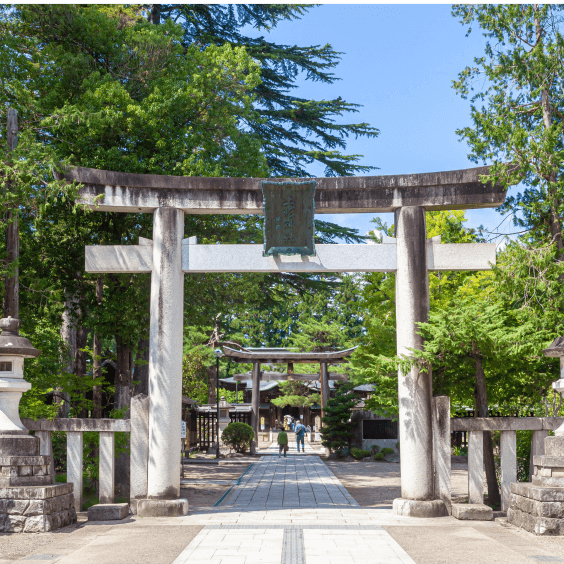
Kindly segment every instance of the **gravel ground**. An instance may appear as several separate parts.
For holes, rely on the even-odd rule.
[[[353,461],[355,462],[344,462],[336,460],[324,460],[327,465],[361,506],[372,507],[391,506],[393,499],[401,497],[400,478],[400,463],[394,463]],[[454,498],[467,495],[467,464],[453,463],[452,468],[452,489]]]
[[[325,460],[326,464],[360,505],[367,507],[392,507],[392,500],[401,496],[400,479],[400,464],[356,461],[352,462],[344,462],[336,460]],[[515,537],[515,544],[524,543],[532,547],[541,547],[564,559],[564,537],[540,537],[513,526],[507,525],[503,528],[509,534]],[[453,501],[461,501],[468,496],[468,475],[467,464],[459,463],[452,463],[452,489]],[[473,526],[473,522],[465,521],[459,524],[466,526]],[[479,521],[475,524],[479,528]]]
[[[0,561],[21,558],[28,555],[49,553],[49,546],[53,543],[57,543],[80,527],[79,523],[56,531],[57,532],[27,534],[11,533],[0,533]]]

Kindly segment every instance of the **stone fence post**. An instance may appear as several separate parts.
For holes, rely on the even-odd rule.
[[[131,408],[130,463],[130,497],[132,513],[137,514],[137,501],[140,499],[146,499],[148,494],[148,471],[149,449],[149,406],[150,398],[144,394],[139,394],[131,398]]]

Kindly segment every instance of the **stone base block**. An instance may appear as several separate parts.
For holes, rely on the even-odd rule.
[[[141,517],[178,517],[188,515],[188,501],[183,498],[172,500],[144,499],[137,500],[137,514]]]
[[[447,516],[448,514],[447,508],[442,500],[413,500],[398,498],[393,501],[393,511],[394,515],[423,518],[427,518]]]
[[[492,508],[484,504],[452,504],[452,516],[460,520],[492,521],[494,517]]]
[[[537,535],[564,535],[564,488],[543,487],[530,483],[511,483],[510,506],[507,513],[507,522]]]
[[[0,532],[44,532],[58,529],[76,522],[77,518],[74,506],[73,484],[58,484],[56,485],[38,486],[4,487],[0,488]]]
[[[97,521],[120,520],[125,519],[129,514],[129,503],[114,503],[112,504],[99,504],[92,506],[88,509],[88,521]]]
[[[0,457],[15,456],[35,456],[39,455],[40,443],[39,439],[40,438],[26,434],[24,435],[0,435]]]
[[[564,436],[552,436],[545,439],[545,456],[549,456],[559,457],[564,456]]]
[[[564,535],[564,520],[560,519],[554,519],[536,516],[524,512],[518,509],[514,509],[510,507],[507,513],[507,521],[512,524],[528,531],[536,535],[547,536]]]

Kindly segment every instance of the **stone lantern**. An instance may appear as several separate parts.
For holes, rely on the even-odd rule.
[[[31,384],[23,379],[24,359],[37,357],[41,352],[32,346],[28,339],[19,335],[20,320],[10,317],[0,319],[0,405],[0,532],[44,532],[60,528],[77,521],[74,507],[73,484],[54,484],[54,477],[51,473],[51,464],[50,455],[40,455],[40,441],[38,437],[30,435],[28,430],[23,425],[19,416],[19,405],[22,394],[31,388]]]
[[[229,410],[232,407],[231,404],[226,401],[224,396],[222,396],[219,405],[219,436],[220,440],[224,429],[225,429],[230,422]]]
[[[560,359],[560,378],[551,384],[555,392],[564,393],[564,337],[558,337],[553,342],[548,349],[542,350],[546,357],[555,357]],[[562,453],[558,456],[564,456],[564,422],[559,428],[555,430],[555,435],[559,437],[563,437],[562,442]]]
[[[29,455],[34,449],[33,444],[39,440],[34,437],[29,436],[29,432],[23,425],[19,416],[19,405],[22,394],[31,388],[31,384],[23,380],[23,373],[24,359],[37,357],[41,353],[32,346],[29,340],[19,335],[20,320],[11,317],[0,319],[0,328],[2,332],[0,336],[0,455]],[[20,436],[18,441],[14,444],[13,440],[16,436]],[[15,447],[19,452],[11,452]]]
[[[544,439],[544,455],[533,456],[534,474],[531,482],[520,482],[511,484],[511,498],[507,516],[509,522],[537,535],[564,535],[564,505],[562,501],[564,497],[564,423],[555,430],[555,436],[549,436]],[[546,357],[560,358],[560,378],[551,385],[556,392],[564,392],[564,337],[559,337],[543,352]]]

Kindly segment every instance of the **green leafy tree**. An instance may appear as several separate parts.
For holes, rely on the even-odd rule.
[[[329,399],[323,415],[321,432],[322,436],[322,444],[333,452],[337,452],[349,447],[351,443],[354,424],[351,420],[352,410],[358,402],[358,396],[352,391],[355,384],[348,382],[336,386],[336,391],[335,396]]]
[[[458,94],[472,101],[471,113],[472,125],[458,130],[459,136],[467,142],[471,150],[469,157],[472,161],[494,162],[491,173],[483,179],[498,181],[507,186],[522,182],[524,191],[507,199],[501,210],[512,213],[515,225],[529,232],[527,237],[532,241],[552,241],[556,247],[556,256],[560,257],[564,249],[562,238],[563,158],[563,134],[564,98],[562,87],[562,58],[564,54],[564,39],[562,35],[562,5],[553,4],[485,5],[455,5],[452,12],[471,33],[471,24],[476,23],[488,41],[483,56],[476,57],[473,64],[462,71],[453,85]]]
[[[291,21],[299,18],[312,7],[304,5],[249,4],[231,5],[210,4],[190,5],[168,4],[160,5],[152,4],[148,16],[153,23],[175,20],[184,28],[184,45],[230,45],[245,48],[246,52],[260,64],[261,82],[254,89],[255,101],[254,106],[260,119],[246,120],[246,124],[262,141],[269,168],[273,175],[284,177],[308,177],[307,166],[314,162],[325,165],[325,176],[346,176],[369,171],[375,167],[359,165],[360,155],[342,155],[348,136],[375,138],[379,131],[365,123],[338,123],[335,118],[358,112],[359,104],[345,102],[341,97],[330,100],[312,100],[293,95],[296,78],[303,73],[310,81],[331,84],[338,80],[331,71],[337,66],[341,53],[334,50],[330,44],[301,46],[275,44],[262,37],[250,37],[244,34],[243,29],[270,30],[283,21]]]

